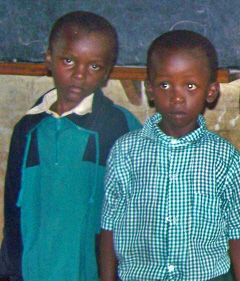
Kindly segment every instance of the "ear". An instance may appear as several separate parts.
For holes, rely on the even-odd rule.
[[[152,101],[154,100],[153,89],[151,81],[147,79],[147,81],[146,79],[144,83],[145,85],[146,93],[149,100]]]
[[[48,48],[46,52],[46,65],[49,71],[53,70],[51,69],[52,63],[52,55],[50,49]]]
[[[208,88],[208,92],[207,95],[206,100],[208,103],[212,103],[217,99],[219,92],[220,86],[219,88],[219,84],[218,82],[214,82],[210,84]]]

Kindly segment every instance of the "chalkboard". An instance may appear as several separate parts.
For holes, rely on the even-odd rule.
[[[48,35],[53,23],[57,18],[66,13],[75,10],[83,10],[95,12],[107,18],[115,27],[119,35],[120,47],[120,52],[117,64],[123,66],[131,65],[136,66],[141,66],[145,65],[146,57],[146,51],[152,40],[162,33],[174,29],[189,29],[200,33],[209,38],[216,47],[219,57],[220,67],[240,67],[240,0],[201,0],[197,1],[191,0],[100,0],[87,0],[83,1],[69,0],[0,0],[0,24],[1,28],[0,37],[0,61],[7,62],[43,62],[45,57],[45,52],[47,45]]]

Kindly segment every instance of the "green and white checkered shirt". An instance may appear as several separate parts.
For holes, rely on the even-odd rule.
[[[198,116],[199,128],[184,137],[177,139],[165,135],[157,126],[161,119],[161,115],[157,113],[146,121],[143,129],[126,135],[117,141],[112,150],[109,160],[106,181],[106,193],[102,217],[102,229],[114,231],[114,241],[115,249],[119,262],[119,278],[124,281],[176,280],[193,281],[208,280],[225,273],[229,270],[230,264],[228,253],[228,239],[240,239],[240,154],[230,143],[206,129],[205,118]]]

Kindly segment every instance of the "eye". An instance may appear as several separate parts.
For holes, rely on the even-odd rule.
[[[72,59],[68,58],[64,58],[63,61],[64,63],[68,65],[72,65],[73,63]]]
[[[198,87],[194,84],[188,84],[187,86],[189,90],[194,90]]]
[[[100,65],[94,64],[93,65],[92,63],[91,68],[95,70],[99,70],[101,68]]]
[[[170,88],[170,84],[168,82],[164,82],[159,84],[160,88],[164,89],[165,90],[169,89]]]

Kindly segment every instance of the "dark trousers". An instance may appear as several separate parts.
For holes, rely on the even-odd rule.
[[[225,274],[209,280],[210,281],[234,281],[234,280],[231,270],[229,272]]]

